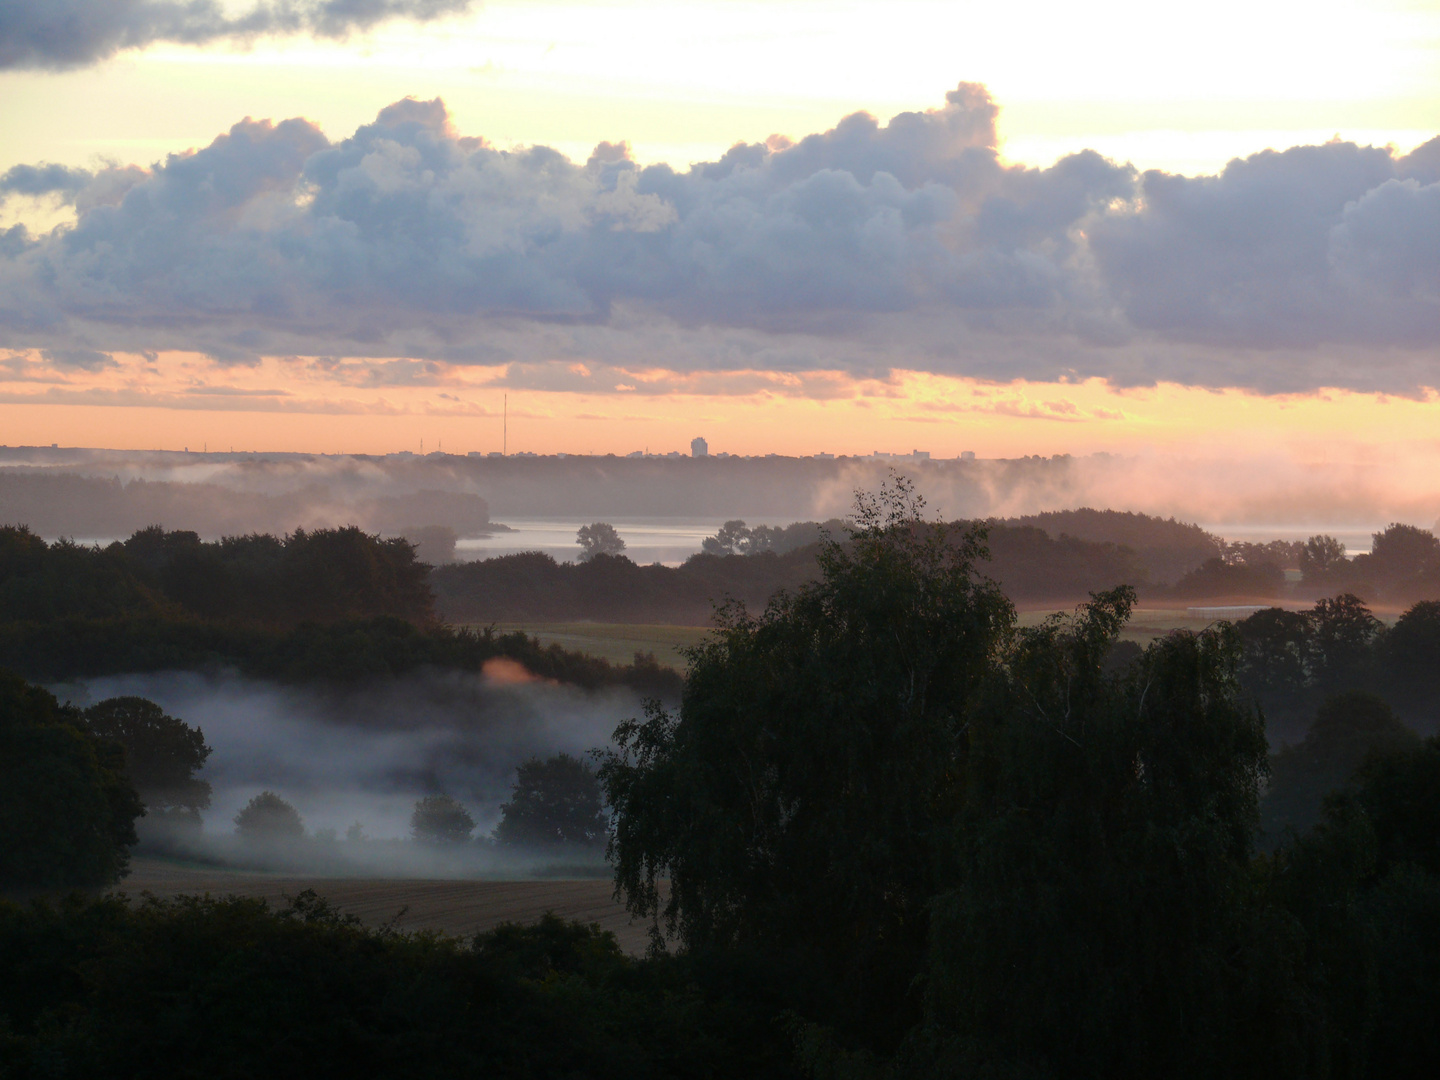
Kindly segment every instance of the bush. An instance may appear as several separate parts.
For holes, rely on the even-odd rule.
[[[299,838],[304,835],[303,821],[293,806],[273,792],[265,791],[253,798],[234,818],[237,833],[244,838],[255,840],[278,840]]]
[[[547,916],[536,927],[505,926],[465,939],[366,929],[307,891],[277,913],[257,899],[180,898],[129,905],[116,898],[28,908],[0,906],[0,1076],[70,1079],[149,1080],[299,1076],[319,1080],[485,1077],[491,1080],[662,1080],[673,1077],[797,1080],[766,991],[727,985],[726,973],[685,961],[644,962],[624,956],[611,933]]]
[[[416,802],[410,824],[413,839],[417,842],[435,844],[457,844],[467,842],[475,826],[475,821],[463,805],[449,796],[443,794],[427,797]]]

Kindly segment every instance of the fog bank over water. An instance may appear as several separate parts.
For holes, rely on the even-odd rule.
[[[350,524],[394,536],[432,525],[454,530],[457,558],[470,559],[519,550],[545,550],[563,558],[575,555],[573,527],[593,520],[617,523],[635,561],[680,562],[726,519],[773,524],[841,517],[851,509],[856,490],[875,490],[893,470],[912,477],[934,513],[950,518],[1008,517],[1083,507],[1135,511],[1195,522],[1230,538],[1294,538],[1325,531],[1359,540],[1394,520],[1429,528],[1440,515],[1440,456],[1432,447],[1340,462],[1205,446],[1192,452],[964,460],[918,456],[817,458],[771,457],[476,457],[400,454],[377,457],[334,455],[129,452],[51,448],[0,448],[0,523],[25,524],[47,538],[115,539],[152,524],[197,531],[205,537]]]
[[[213,752],[200,777],[213,785],[212,806],[203,813],[205,835],[224,838],[233,832],[233,816],[254,794],[271,789],[296,807],[309,831],[335,829],[341,836],[357,820],[369,838],[398,839],[408,836],[410,815],[418,798],[443,792],[463,802],[477,822],[476,836],[490,832],[499,817],[499,805],[509,798],[516,765],[530,757],[565,752],[576,756],[607,743],[617,723],[641,713],[640,697],[627,689],[588,693],[571,687],[524,679],[523,672],[499,668],[481,676],[455,672],[425,673],[356,687],[285,686],[229,674],[169,673],[107,677],[52,687],[59,697],[83,706],[114,696],[137,695],[157,702],[168,713],[201,728]]]

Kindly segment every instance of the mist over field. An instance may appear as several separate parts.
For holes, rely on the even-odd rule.
[[[522,867],[542,858],[529,852],[497,852],[477,843],[441,852],[409,842],[410,816],[417,799],[445,793],[464,804],[477,822],[475,837],[487,836],[498,820],[521,760],[564,752],[577,757],[607,743],[616,724],[641,712],[639,695],[619,688],[592,693],[531,678],[516,664],[501,661],[481,675],[430,671],[379,683],[346,687],[314,683],[293,687],[228,673],[165,672],[93,679],[54,687],[57,694],[83,707],[111,697],[133,695],[153,700],[169,713],[202,730],[213,752],[199,776],[214,789],[199,838],[184,829],[165,840],[190,855],[279,868],[411,876],[446,876]],[[273,791],[297,808],[310,836],[333,829],[339,843],[259,847],[236,840],[232,818],[252,797],[265,790]],[[368,843],[344,842],[346,830],[358,821]]]

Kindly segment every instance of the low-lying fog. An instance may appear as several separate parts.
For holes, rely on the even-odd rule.
[[[282,685],[229,674],[164,673],[107,677],[51,687],[59,697],[82,707],[114,696],[135,695],[155,701],[170,714],[201,728],[213,752],[200,776],[213,786],[212,800],[199,837],[181,829],[174,843],[196,857],[297,869],[428,875],[478,872],[543,859],[543,853],[503,853],[479,843],[442,853],[408,842],[410,815],[418,798],[444,792],[463,803],[477,822],[476,838],[490,833],[510,795],[516,766],[526,758],[564,752],[579,756],[608,743],[616,724],[641,712],[640,695],[621,688],[592,693],[531,678],[512,661],[491,662],[483,675],[436,671],[348,688]],[[232,820],[241,807],[262,790],[272,790],[298,809],[312,842],[260,853],[236,840]],[[358,821],[366,842],[345,841],[348,828]]]

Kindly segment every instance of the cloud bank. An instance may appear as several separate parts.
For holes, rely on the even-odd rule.
[[[257,3],[241,14],[231,17],[217,0],[7,0],[0,8],[0,70],[31,68],[59,70],[89,65],[124,51],[166,42],[197,46],[223,40],[246,42],[262,36],[306,34],[335,39],[394,19],[428,21],[469,10],[474,0],[272,0]]]
[[[1085,150],[1044,169],[1004,164],[997,153],[996,106],[982,86],[961,83],[936,110],[898,114],[887,125],[858,112],[822,134],[739,146],[687,170],[635,164],[624,145],[602,143],[582,165],[543,145],[506,151],[454,131],[442,101],[397,101],[348,138],[334,143],[308,120],[242,121],[207,147],[144,168],[108,168],[83,176],[55,166],[19,166],[0,178],[0,191],[73,200],[77,222],[37,237],[17,226],[0,235],[0,345],[89,358],[117,351],[190,350],[231,365],[276,355],[402,358],[458,364],[511,364],[518,379],[561,386],[576,359],[620,366],[639,357],[669,371],[836,370],[872,377],[896,368],[997,379],[1105,378],[1123,386],[1161,381],[1293,392],[1324,386],[1403,392],[1440,385],[1440,138],[1408,154],[1340,142],[1259,153],[1202,178],[1133,170]]]

